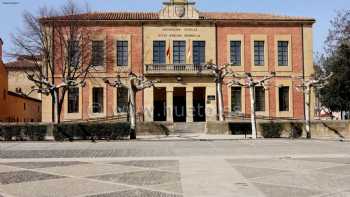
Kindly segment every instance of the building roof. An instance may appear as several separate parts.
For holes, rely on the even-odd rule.
[[[11,62],[5,64],[6,69],[11,70],[11,69],[22,70],[33,69],[37,69],[37,63],[36,65],[33,61],[25,59],[18,59],[18,60]]]
[[[41,100],[34,98],[31,97],[27,95],[14,92],[10,91],[8,91],[8,95],[20,98],[26,99],[40,103],[42,102]]]
[[[59,20],[68,20],[91,21],[111,21],[134,20],[160,20],[159,13],[153,12],[95,12],[91,13],[84,13],[75,15],[61,16],[45,18],[42,18],[42,22],[54,21]],[[302,17],[284,16],[269,14],[258,13],[254,13],[218,12],[200,12],[200,20],[256,20],[258,21],[262,20],[279,21],[284,21],[315,22],[315,19],[307,17]]]

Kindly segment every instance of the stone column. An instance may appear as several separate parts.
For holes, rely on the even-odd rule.
[[[167,122],[173,122],[173,87],[167,87],[166,90],[166,102],[167,118]]]
[[[153,107],[154,101],[154,93],[153,88],[148,88],[144,90],[144,114],[145,122],[153,122],[153,115],[154,105]]]
[[[193,122],[193,88],[191,87],[186,87],[186,122]]]

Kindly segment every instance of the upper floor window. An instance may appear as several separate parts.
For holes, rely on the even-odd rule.
[[[80,50],[80,46],[79,41],[73,40],[69,40],[68,43],[68,63],[69,67],[79,67],[80,61],[80,55],[81,57]]]
[[[265,62],[264,58],[264,54],[265,42],[263,41],[254,41],[254,62],[255,66],[264,66]]]
[[[279,90],[279,111],[283,112],[284,111],[289,111],[289,87],[285,86],[284,87],[280,87]]]
[[[79,88],[77,87],[72,87],[68,89],[68,113],[78,113],[79,111]]]
[[[288,54],[289,42],[287,41],[278,41],[278,65],[281,66],[288,66]]]
[[[128,66],[128,41],[117,41],[117,66]]]
[[[231,87],[231,111],[234,112],[241,112],[242,110],[242,88],[240,87]]]
[[[241,41],[231,41],[230,44],[230,61],[232,65],[237,66],[241,66]]]
[[[205,52],[206,42],[204,41],[193,41],[193,64],[196,65],[200,65],[205,64]]]
[[[117,88],[117,112],[120,113],[126,113],[128,110],[128,89],[123,87],[119,88]]]
[[[258,86],[256,87],[255,88],[255,111],[261,112],[265,111],[265,91],[264,87]]]
[[[92,41],[92,65],[95,66],[102,66],[104,65],[105,53],[105,46],[104,41]]]
[[[104,105],[104,89],[101,87],[96,87],[92,88],[92,105],[93,113],[103,113]]]
[[[176,64],[185,64],[186,62],[185,58],[186,56],[186,41],[174,41],[173,44],[173,63]]]
[[[164,41],[153,41],[153,64],[165,64],[166,62],[166,51],[165,46],[166,48],[166,42]]]

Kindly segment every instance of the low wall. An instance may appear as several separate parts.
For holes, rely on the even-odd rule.
[[[350,121],[321,121],[317,120],[311,122],[311,132],[312,138],[317,139],[350,139]],[[207,122],[206,129],[206,134],[225,135],[229,134],[244,135],[251,135],[251,128],[249,120],[237,120],[239,121],[221,122],[215,121],[211,122]],[[305,123],[306,122],[302,121],[277,120],[272,123],[277,123],[282,125],[281,137],[285,137],[306,138]],[[271,123],[271,121],[265,120],[257,120],[257,132],[258,137],[262,137],[262,125]],[[300,135],[295,135],[298,131],[300,129]],[[237,128],[244,128],[240,131],[238,131]]]

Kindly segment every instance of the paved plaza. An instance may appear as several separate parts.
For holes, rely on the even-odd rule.
[[[248,197],[346,197],[350,196],[350,143],[333,141],[281,140],[260,140],[254,141],[244,140],[188,141],[131,141],[90,143],[86,142],[60,143],[0,143],[0,196],[37,197],[66,197],[70,196],[91,197],[200,197],[231,197],[235,196]]]

